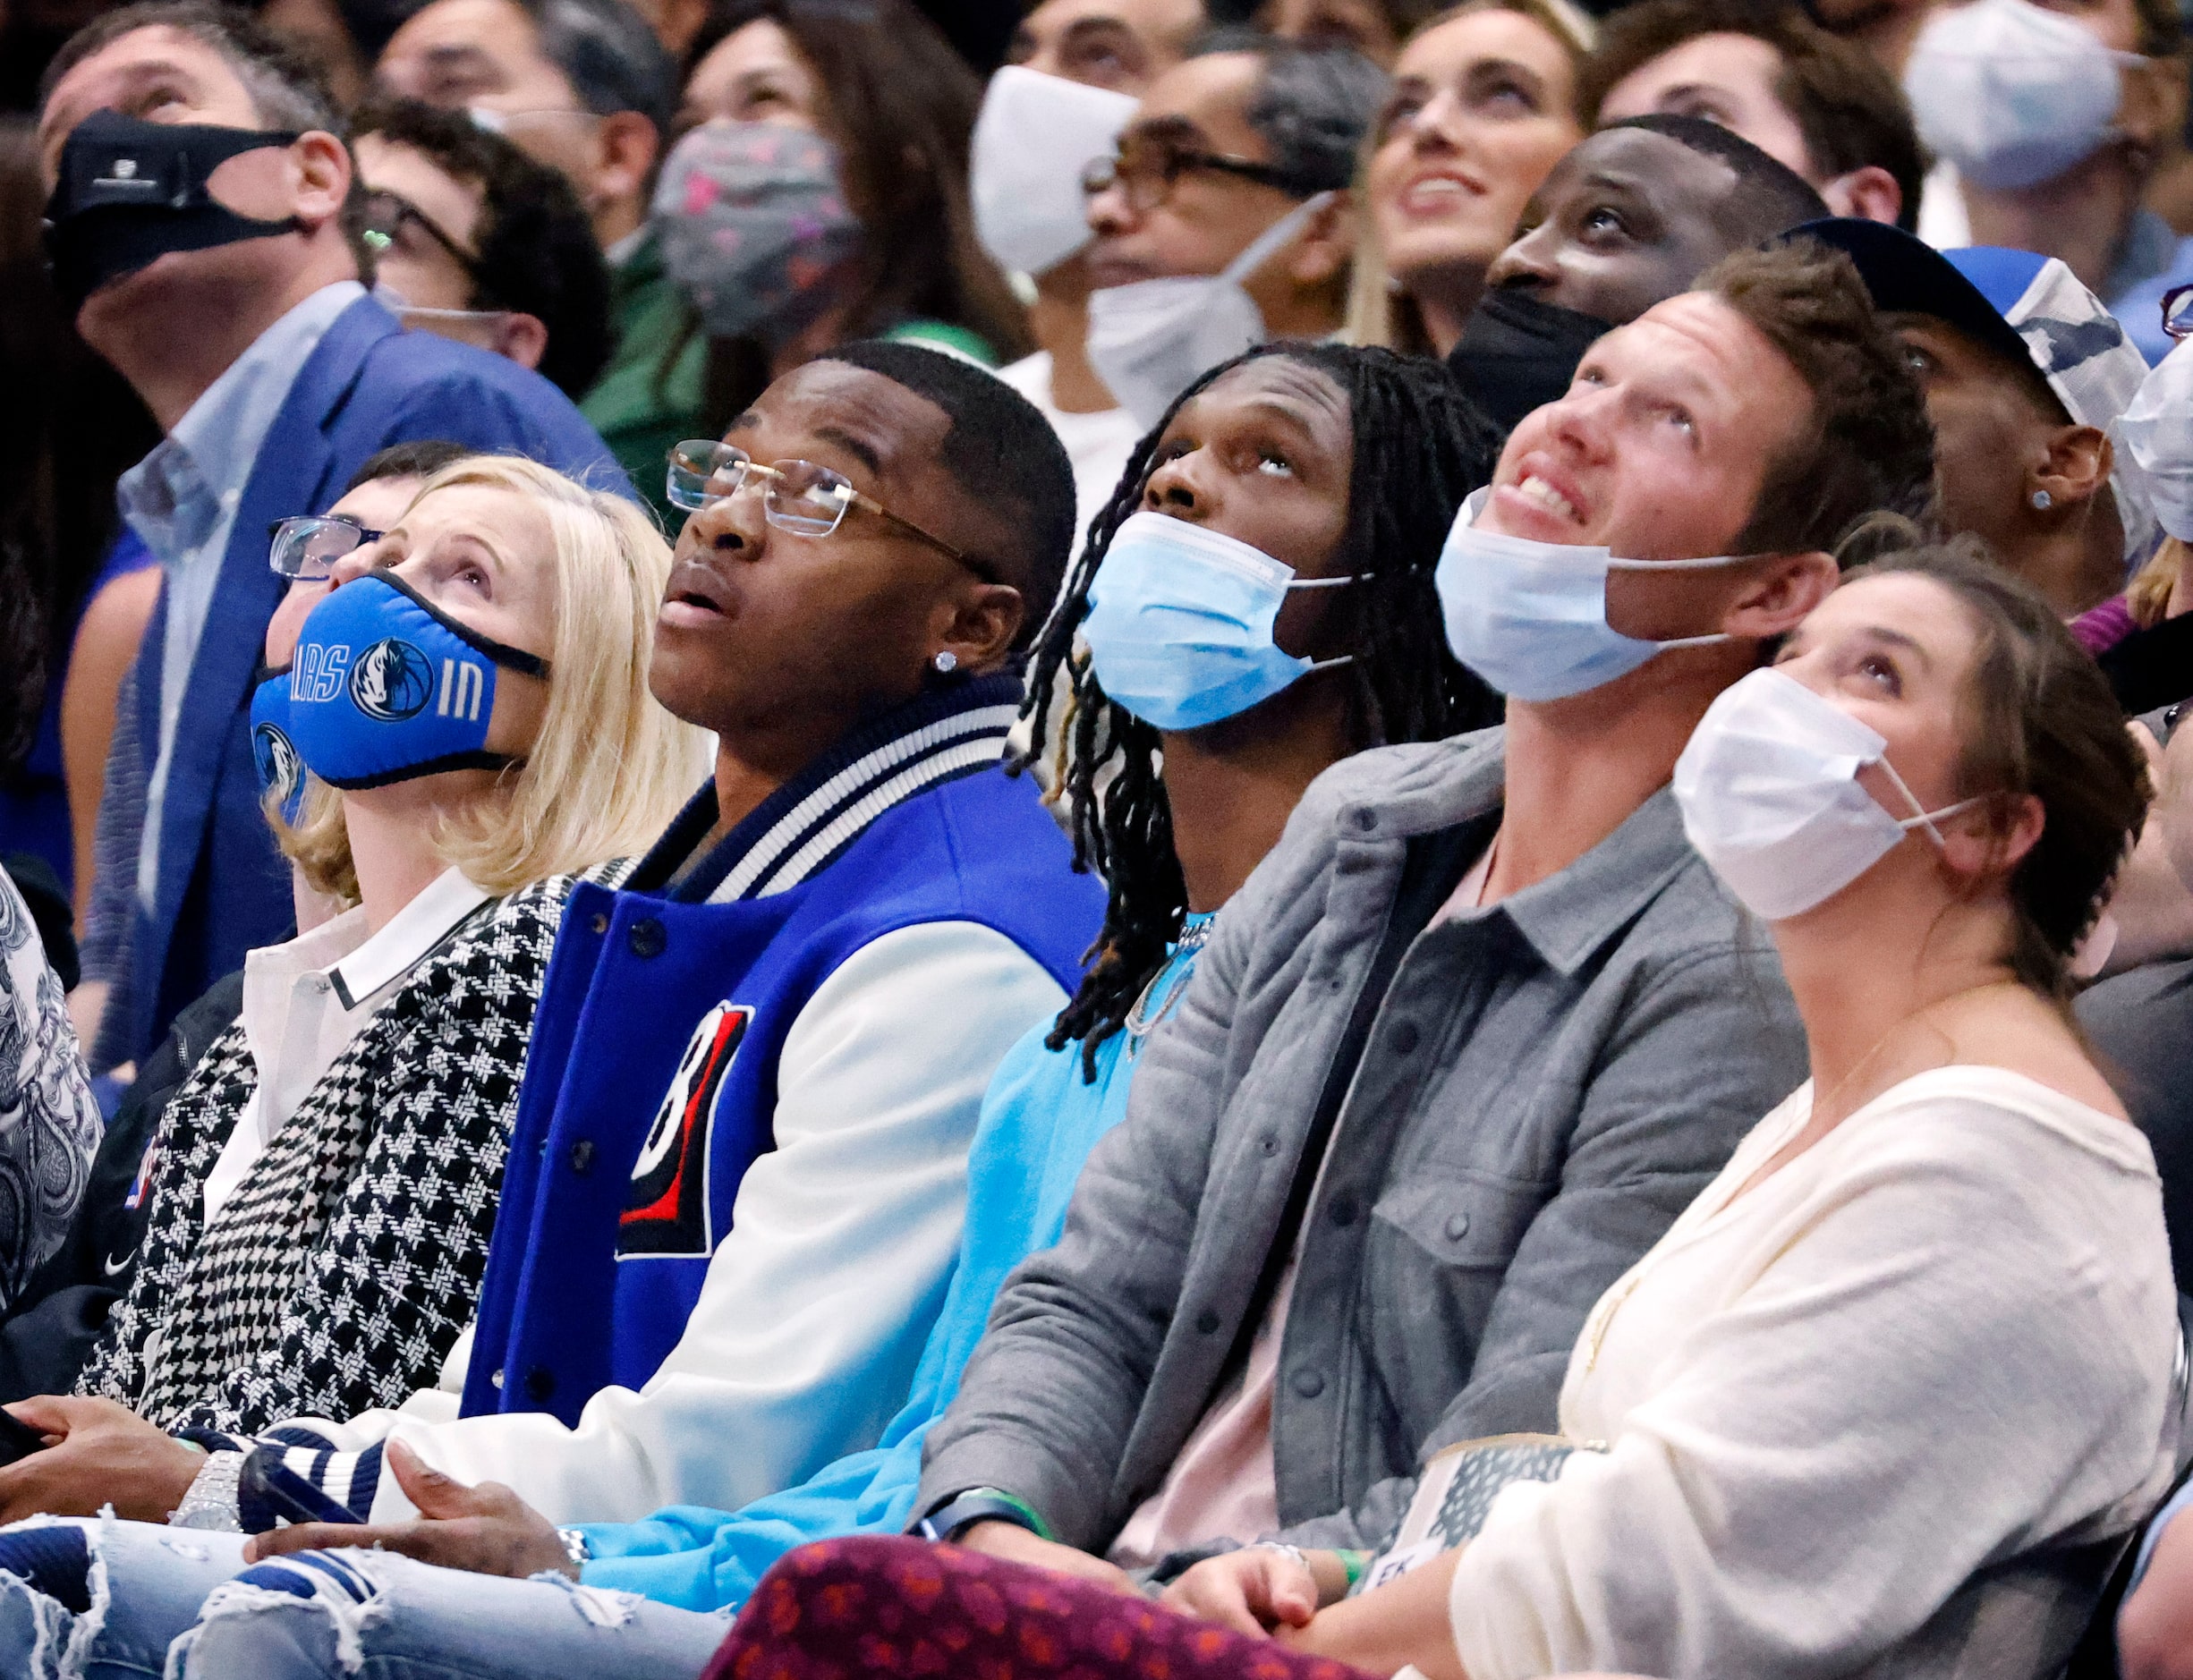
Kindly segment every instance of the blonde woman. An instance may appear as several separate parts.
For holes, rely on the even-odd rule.
[[[1351,342],[1445,356],[1453,350],[1484,288],[1485,271],[1514,237],[1532,192],[1585,132],[1575,106],[1578,73],[1594,41],[1594,25],[1568,0],[1469,0],[1429,20],[1409,38],[1393,65],[1393,91],[1367,145],[1361,175],[1367,214],[1354,267],[1347,332]]]
[[[19,1469],[36,1483],[7,1489],[11,1507],[88,1513],[122,1463],[197,1450],[153,1427],[251,1430],[301,1413],[347,1417],[432,1387],[474,1312],[536,1001],[573,876],[642,850],[676,811],[706,762],[700,738],[650,699],[648,650],[671,555],[640,509],[521,459],[471,457],[432,475],[387,532],[319,533],[359,545],[326,568],[335,586],[304,622],[292,669],[286,732],[313,778],[283,845],[310,883],[349,908],[297,939],[249,955],[242,1018],[208,1051],[168,1109],[140,1179],[154,1207],[136,1276],[78,1384],[80,1398],[30,1401],[20,1414],[59,1441]]]

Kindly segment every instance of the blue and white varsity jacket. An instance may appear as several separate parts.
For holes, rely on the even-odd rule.
[[[990,1074],[1017,1038],[1062,1005],[1103,913],[1101,887],[1071,870],[1068,845],[1028,782],[999,767],[1020,685],[1000,675],[934,692],[857,730],[696,859],[718,817],[712,787],[703,788],[620,891],[582,884],[569,903],[539,1007],[462,1402],[442,1390],[353,1420],[298,1419],[271,1433],[292,1447],[287,1462],[375,1522],[400,1519],[411,1506],[378,1461],[392,1433],[462,1481],[501,1481],[556,1522],[628,1520],[674,1503],[735,1508],[874,1442],[903,1397],[948,1285],[964,1215],[966,1153]]]

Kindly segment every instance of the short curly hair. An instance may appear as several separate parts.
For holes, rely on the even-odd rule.
[[[1749,522],[1738,539],[1737,553],[1834,552],[1847,535],[1871,516],[1886,511],[1929,525],[1934,505],[1934,435],[1922,387],[1849,259],[1810,239],[1799,239],[1729,256],[1700,277],[1694,289],[1713,293],[1757,329],[1794,368],[1813,395],[1811,420],[1798,442],[1771,463]]]

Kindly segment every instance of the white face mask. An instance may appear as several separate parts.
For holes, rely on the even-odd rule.
[[[2193,340],[2180,344],[2148,374],[2116,425],[2121,472],[2129,464],[2132,477],[2166,531],[2182,540],[2193,540]]]
[[[1885,759],[1884,737],[1779,669],[1754,671],[1719,695],[1698,725],[1674,769],[1673,790],[1690,843],[1743,904],[1764,921],[1785,920],[1812,909],[1857,879],[1917,827],[1942,845],[1936,822],[1979,802],[1976,797],[1927,812]],[[1915,815],[1894,818],[1855,779],[1861,768],[1877,763]]]
[[[1961,176],[1985,189],[2015,191],[2052,179],[2089,157],[2109,138],[2121,95],[2117,55],[2071,19],[2026,0],[1975,0],[1934,11],[1916,43],[1903,79],[1921,138],[1930,148],[1953,163]]]
[[[414,306],[402,293],[384,282],[378,282],[370,294],[410,330],[424,330],[463,342],[490,346],[497,333],[509,318],[510,311],[439,309]]]
[[[971,194],[978,239],[1006,269],[1039,276],[1072,256],[1092,238],[1081,179],[1088,165],[1109,155],[1139,103],[1134,97],[1016,66],[1006,66],[991,77],[972,137]]]
[[[1267,335],[1260,311],[1241,284],[1293,240],[1336,193],[1315,194],[1270,226],[1218,275],[1160,277],[1095,291],[1090,298],[1087,349],[1092,364],[1115,398],[1145,428],[1155,426],[1175,398],[1201,375],[1262,342]]]
[[[1736,556],[1654,562],[1616,559],[1605,547],[1557,544],[1482,530],[1476,522],[1491,488],[1468,496],[1447,539],[1434,578],[1450,647],[1456,657],[1501,693],[1533,703],[1556,700],[1601,686],[1636,670],[1664,649],[1716,644],[1732,639],[1723,632],[1656,642],[1616,632],[1607,621],[1606,581],[1611,570],[1694,570],[1739,564],[1757,556]]]

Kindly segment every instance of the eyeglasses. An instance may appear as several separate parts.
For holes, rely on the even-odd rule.
[[[2181,340],[2193,335],[2193,283],[2177,286],[2165,293],[2160,301],[2163,330],[2172,340]]]
[[[447,254],[477,285],[479,257],[469,251],[422,209],[403,196],[388,189],[365,190],[351,213],[352,230],[378,254],[398,243],[406,223],[419,228]]]
[[[1274,188],[1297,199],[1310,198],[1318,189],[1284,169],[1237,157],[1188,147],[1160,136],[1143,134],[1126,136],[1113,157],[1092,160],[1082,175],[1084,195],[1092,197],[1117,187],[1137,215],[1149,214],[1167,200],[1182,174],[1195,171],[1224,174]]]
[[[386,533],[365,528],[345,515],[290,517],[274,522],[269,528],[269,568],[279,576],[297,581],[322,581],[331,576],[335,563],[362,546],[380,540]]]
[[[761,482],[765,520],[773,528],[804,537],[825,538],[836,533],[850,508],[860,507],[928,543],[987,581],[999,581],[993,571],[950,544],[891,512],[875,499],[857,490],[843,474],[816,463],[793,459],[761,464],[735,446],[710,440],[687,440],[670,451],[667,487],[667,500],[682,509],[698,512],[735,496],[752,479]]]

